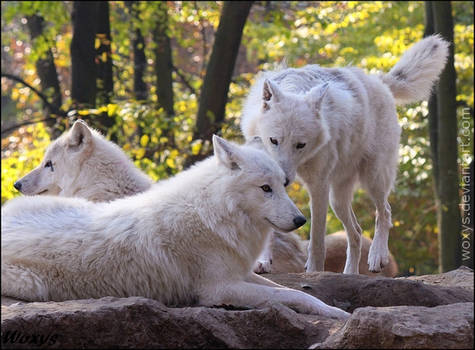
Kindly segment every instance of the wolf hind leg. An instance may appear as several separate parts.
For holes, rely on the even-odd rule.
[[[48,287],[38,275],[28,269],[15,265],[4,263],[2,263],[1,272],[1,294],[3,295],[17,298],[30,301],[48,301]]]
[[[362,231],[357,221],[351,205],[353,195],[354,185],[356,181],[356,176],[352,178],[332,185],[330,193],[330,203],[332,208],[336,215],[342,223],[346,232],[348,242],[345,267],[343,273],[346,274],[359,274],[359,265],[361,253],[361,245],[362,241],[361,237]]]
[[[374,165],[368,168],[365,174],[361,178],[362,185],[366,189],[376,208],[376,215],[375,232],[368,256],[368,264],[370,272],[380,272],[382,268],[388,265],[389,261],[389,251],[388,247],[389,229],[392,227],[391,210],[388,200],[389,195],[395,179],[397,165],[396,161],[392,162],[390,157],[386,161],[385,165],[380,164],[379,168]]]

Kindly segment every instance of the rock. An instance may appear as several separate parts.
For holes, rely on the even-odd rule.
[[[221,308],[189,307],[179,308],[169,308],[156,301],[139,297],[122,298],[104,297],[106,298],[59,302],[32,303],[9,306],[2,306],[2,348],[30,348],[34,347],[63,348],[102,348],[106,347],[159,348],[306,348],[316,342],[321,342],[343,325],[343,321],[328,319],[323,317],[298,314],[284,306],[276,304],[257,310],[228,310]]]
[[[429,307],[464,302],[473,302],[473,291],[456,286],[455,287],[427,284],[421,281],[416,281],[405,278],[370,277],[363,275],[345,275],[328,272],[315,272],[311,273],[291,274],[269,274],[264,276],[275,282],[288,287],[300,290],[317,297],[328,304],[342,308],[346,311],[351,312],[360,307],[371,306],[381,307],[405,305],[410,306],[425,306]],[[441,275],[437,275],[439,279],[445,278]]]
[[[407,277],[407,279],[421,281],[428,284],[447,286],[456,286],[473,290],[474,288],[474,277],[473,270],[465,266],[462,266],[457,269],[445,273],[432,275],[428,275],[414,276]]]
[[[369,349],[373,348],[438,349],[473,349],[474,344],[473,333],[474,324],[473,303],[459,303],[455,304],[439,306],[431,308],[408,306],[385,307],[381,308],[369,307],[357,309],[342,329],[330,336],[325,342],[312,346],[311,348],[335,349],[340,348],[354,348]]]
[[[276,282],[311,294],[330,304],[354,313],[346,323],[324,317],[299,314],[288,308],[271,301],[261,309],[241,310],[226,308],[185,307],[177,308],[167,307],[156,301],[140,297],[122,298],[107,297],[99,299],[78,300],[62,302],[30,303],[2,296],[1,326],[2,330],[2,346],[6,348],[93,348],[114,347],[157,348],[305,348],[313,344],[323,347],[398,347],[402,348],[465,347],[472,342],[473,322],[473,290],[465,286],[464,280],[473,282],[473,271],[464,269],[459,269],[445,274],[426,276],[422,279],[374,277],[359,275],[344,275],[328,272],[321,273],[265,275]]]
[[[3,306],[7,306],[18,303],[26,303],[26,301],[21,300],[4,296],[1,296],[1,305]]]

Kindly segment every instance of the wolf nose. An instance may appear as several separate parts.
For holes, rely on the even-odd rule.
[[[302,216],[298,216],[294,218],[293,221],[295,225],[295,228],[299,228],[300,227],[306,223],[306,218]]]
[[[287,187],[289,183],[289,179],[286,177],[284,185],[284,187]]]
[[[18,182],[18,181],[14,183],[14,187],[19,191],[20,191],[22,186],[21,182]]]

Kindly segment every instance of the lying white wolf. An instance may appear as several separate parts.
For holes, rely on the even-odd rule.
[[[449,44],[436,35],[426,38],[412,46],[390,72],[379,76],[365,74],[363,70],[354,67],[338,68],[324,68],[317,65],[310,65],[296,69],[291,68],[264,73],[253,86],[244,106],[241,127],[247,140],[255,136],[261,137],[267,150],[281,166],[290,182],[298,175],[308,189],[311,201],[311,234],[306,267],[308,271],[320,271],[324,269],[325,253],[324,240],[328,201],[343,224],[348,237],[348,249],[344,273],[358,273],[361,242],[361,230],[351,206],[354,186],[358,182],[366,189],[376,208],[376,230],[368,258],[369,270],[376,272],[389,263],[388,236],[391,224],[391,210],[387,199],[396,177],[400,133],[395,106],[428,98],[432,87],[445,65]]]
[[[140,171],[118,146],[102,137],[99,133],[89,128],[82,120],[77,120],[69,131],[53,142],[48,148],[41,164],[29,173],[13,184],[20,192],[26,195],[47,194],[57,195],[65,197],[80,197],[95,201],[107,201],[145,191],[152,185],[152,180]]]
[[[252,267],[270,230],[291,231],[304,223],[305,219],[288,196],[284,188],[285,176],[282,170],[265,152],[249,146],[237,146],[215,136],[213,140],[215,155],[172,178],[159,183],[144,193],[106,203],[95,203],[79,198],[64,198],[49,196],[19,197],[8,202],[2,209],[2,287],[2,295],[33,301],[61,300],[85,298],[142,296],[158,300],[168,305],[188,305],[195,304],[207,306],[226,304],[242,307],[258,307],[270,301],[280,302],[300,312],[347,318],[349,314],[303,292],[283,287],[253,273]]]
[[[83,120],[77,120],[71,129],[56,140],[49,146],[40,165],[20,179],[14,183],[15,188],[25,195],[57,195],[63,197],[78,197],[97,202],[103,202],[122,198],[146,191],[152,186],[152,180],[135,166],[122,149],[110,141],[106,140],[101,134],[90,128]],[[289,266],[304,265],[299,258],[298,244],[295,237],[284,233],[277,233],[274,238],[274,255],[280,260],[284,255]],[[270,272],[270,264],[264,267],[257,261],[255,271],[259,273]],[[255,145],[256,141],[250,143]]]

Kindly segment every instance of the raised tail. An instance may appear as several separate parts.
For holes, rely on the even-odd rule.
[[[445,66],[449,50],[449,43],[441,38],[439,35],[433,35],[423,39],[415,44],[405,52],[397,64],[387,73],[381,76],[382,81],[389,87],[398,105],[401,105],[422,100],[429,98],[432,87]]]

